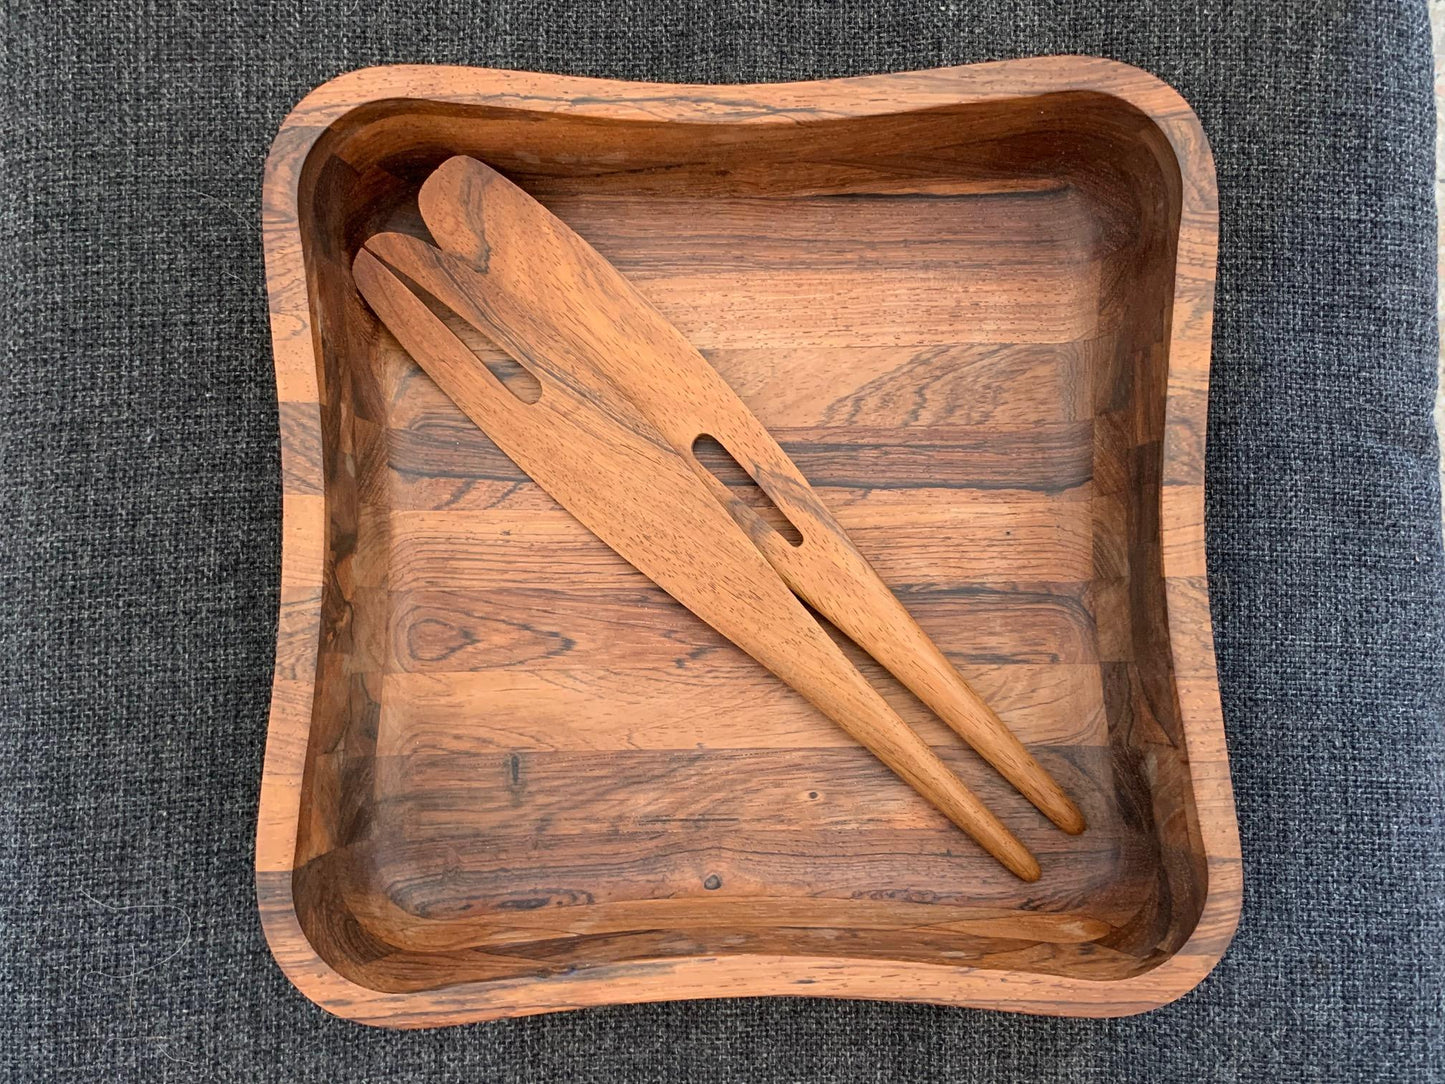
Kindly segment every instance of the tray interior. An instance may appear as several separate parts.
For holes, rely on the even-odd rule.
[[[1168,639],[1160,561],[1161,442],[1181,180],[1175,156],[1144,114],[1105,94],[1061,93],[885,116],[776,126],[628,121],[402,100],[373,103],[333,126],[311,151],[300,219],[320,350],[327,529],[321,637],[293,887],[300,927],[328,965],[369,990],[412,991],[658,958],[759,954],[947,963],[1106,980],[1140,974],[1179,949],[1198,920],[1206,882]],[[399,350],[354,294],[348,262],[362,240],[378,228],[419,229],[414,193],[430,167],[465,152],[505,172],[588,238],[700,347],[777,436],[920,622],[1080,802],[1091,828],[1077,839],[1057,832],[874,664],[853,652],[872,680],[1042,859],[1043,879],[1030,886],[1011,877],[832,724],[592,538],[494,448]]]

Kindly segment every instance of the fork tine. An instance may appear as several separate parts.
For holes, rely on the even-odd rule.
[[[455,334],[398,275],[364,247],[353,260],[353,276],[362,297],[412,358],[427,357],[426,372],[481,425],[483,420],[515,415],[519,402]]]

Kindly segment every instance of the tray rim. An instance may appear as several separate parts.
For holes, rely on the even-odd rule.
[[[895,1000],[1054,1015],[1108,1017],[1141,1013],[1171,1002],[1199,985],[1221,959],[1237,928],[1242,905],[1241,854],[1219,696],[1204,554],[1203,466],[1186,449],[1202,444],[1206,417],[1218,224],[1217,194],[1212,152],[1196,114],[1176,90],[1146,71],[1120,62],[1085,56],[1047,56],[917,71],[802,82],[712,85],[647,83],[459,66],[397,65],[363,68],[336,77],[311,91],[282,122],[265,164],[262,209],[263,240],[278,401],[309,410],[310,437],[321,438],[318,353],[298,214],[302,168],[317,140],[351,112],[381,100],[412,99],[680,123],[787,123],[823,112],[836,119],[1081,90],[1113,95],[1146,113],[1173,147],[1182,177],[1182,202],[1171,321],[1160,518],[1167,616],[1184,732],[1206,863],[1205,902],[1193,934],[1175,954],[1143,974],[1113,981],[968,967],[855,958],[752,955],[640,959],[551,976],[528,976],[400,994],[366,988],[340,975],[316,952],[300,926],[291,891],[303,772],[314,692],[324,554],[314,541],[325,537],[324,489],[319,466],[283,440],[281,587],[309,588],[318,595],[306,616],[311,654],[298,662],[308,694],[300,704],[282,689],[282,658],[277,657],[260,792],[255,857],[256,888],[263,932],[281,970],[306,997],[336,1016],[367,1024],[409,1029],[602,1005],[701,998],[782,995]]]

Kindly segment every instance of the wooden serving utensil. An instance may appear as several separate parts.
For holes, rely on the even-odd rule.
[[[819,707],[1025,881],[1039,877],[1037,861],[877,694],[798,599],[805,600],[900,679],[1063,830],[1078,833],[1085,823],[1075,804],[957,673],[846,536],[786,454],[706,360],[595,250],[524,192],[478,161],[454,157],[439,168],[420,190],[421,213],[440,250],[405,234],[372,236],[353,264],[357,286],[378,316],[429,375],[509,456],[595,534],[682,603]],[[506,386],[451,332],[420,293],[488,335],[537,380],[541,396],[526,402]],[[699,462],[694,445],[709,437],[720,443],[794,526],[802,541],[791,542]]]

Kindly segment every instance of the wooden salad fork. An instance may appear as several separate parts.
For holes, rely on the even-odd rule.
[[[501,449],[587,528],[672,596],[817,706],[1015,874],[1031,882],[1041,875],[1037,860],[876,692],[807,609],[808,604],[889,670],[1063,831],[1079,833],[1086,823],[1074,802],[955,670],[846,535],[786,453],[704,357],[585,241],[528,195],[481,162],[458,156],[442,164],[423,185],[418,199],[423,219],[438,247],[399,232],[371,236],[353,263],[354,279],[367,303],[417,363]],[[801,541],[790,540],[699,461],[695,447],[708,437],[722,445],[794,527]],[[541,394],[521,396],[492,372],[448,327],[432,306],[449,310],[495,342],[534,378]]]

